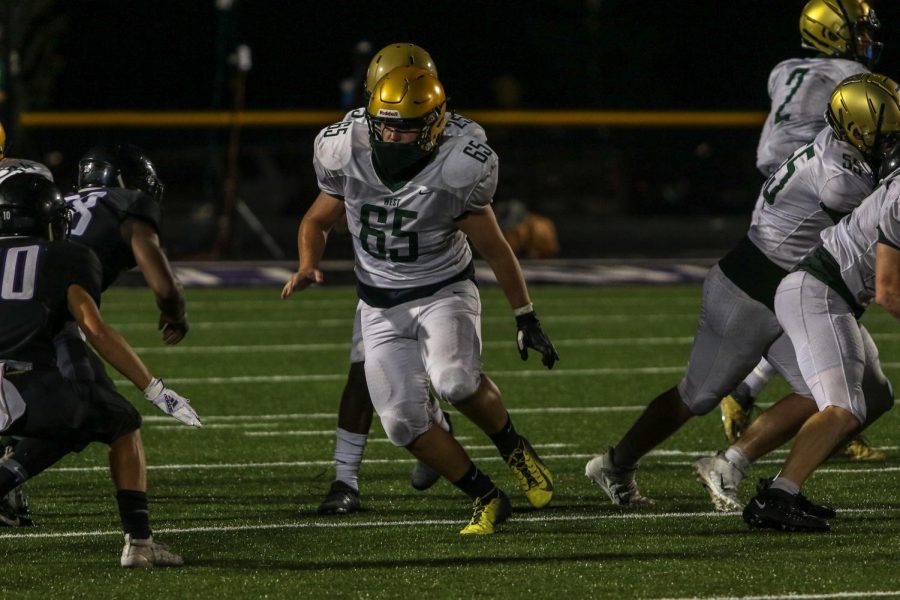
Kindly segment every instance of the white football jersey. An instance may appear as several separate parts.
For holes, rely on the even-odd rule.
[[[831,128],[824,128],[815,138],[813,142],[796,150],[763,185],[754,210],[748,237],[770,260],[785,270],[790,270],[820,242],[819,234],[856,208],[872,191],[876,184],[876,177],[860,152],[851,144],[838,140]]]
[[[357,119],[334,124],[322,130],[315,140],[314,165],[320,190],[344,200],[349,230],[353,238],[356,277],[364,285],[390,290],[416,288],[442,282],[464,271],[472,260],[472,254],[465,235],[456,227],[455,221],[470,211],[481,210],[491,203],[497,183],[499,157],[481,139],[467,135],[443,137],[433,157],[423,169],[400,189],[392,191],[378,177],[374,168],[368,129],[365,121]]]
[[[451,137],[468,135],[480,142],[486,142],[487,138],[485,130],[479,124],[456,113],[450,113],[447,123],[441,135]],[[365,123],[366,107],[360,107],[349,112],[344,116],[343,121],[360,120]]]
[[[879,241],[900,249],[900,179],[894,178],[884,182],[848,217],[835,226],[824,230],[821,235],[823,246],[835,260],[840,268],[840,276],[861,307],[866,307],[875,296],[875,248]]]
[[[768,177],[794,150],[812,141],[826,124],[824,116],[831,94],[840,82],[852,75],[870,72],[865,66],[857,62],[844,59],[818,57],[814,58],[796,58],[783,61],[774,67],[768,79],[768,93],[771,99],[771,109],[764,125],[757,149],[757,168]]]
[[[24,159],[10,158],[0,159],[0,182],[11,176],[19,174],[34,173],[42,176],[52,182],[54,181],[53,176],[49,169],[41,163],[34,161]]]

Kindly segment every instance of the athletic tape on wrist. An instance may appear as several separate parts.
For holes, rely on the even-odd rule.
[[[525,315],[534,312],[533,302],[513,310],[514,314],[516,317]]]

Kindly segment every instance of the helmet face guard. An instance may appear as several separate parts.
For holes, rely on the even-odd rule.
[[[860,62],[871,67],[878,62],[884,45],[875,39],[880,25],[874,10],[863,0],[809,0],[803,9],[800,19],[800,29],[802,46],[834,58],[843,58]]]
[[[876,32],[880,29],[881,25],[873,8],[868,8],[861,18],[851,21],[842,2],[838,2],[846,19],[850,23],[851,39],[852,46],[849,50],[853,58],[865,64],[871,68],[879,62],[883,51],[884,44],[876,40]],[[861,51],[859,47],[865,44]]]
[[[371,139],[378,142],[383,142],[383,128],[388,127],[401,131],[418,131],[414,144],[420,149],[428,153],[435,148],[439,133],[435,136],[435,125],[438,124],[441,132],[444,126],[440,121],[443,117],[446,121],[446,109],[444,104],[425,116],[412,119],[405,119],[392,116],[373,116],[367,112],[366,117]]]

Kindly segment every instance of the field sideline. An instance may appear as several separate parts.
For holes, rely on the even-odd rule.
[[[724,447],[718,412],[694,421],[643,461],[637,478],[644,493],[658,502],[645,510],[615,508],[583,475],[585,461],[617,439],[654,395],[675,384],[684,368],[696,322],[700,286],[632,287],[532,287],[536,307],[563,360],[552,372],[543,369],[537,356],[522,364],[514,345],[515,323],[498,289],[483,288],[485,369],[499,384],[518,429],[531,440],[557,475],[557,495],[548,510],[532,511],[486,437],[457,414],[454,422],[462,444],[513,500],[515,513],[499,534],[474,540],[457,534],[471,514],[465,497],[445,481],[422,494],[409,486],[410,456],[388,444],[376,418],[361,475],[362,513],[342,518],[320,517],[314,513],[333,476],[331,458],[337,405],[347,368],[354,294],[350,287],[320,287],[281,302],[276,289],[189,289],[187,295],[192,329],[181,346],[165,349],[157,337],[155,306],[148,290],[118,288],[104,295],[102,313],[132,342],[154,373],[191,400],[206,426],[192,430],[161,414],[122,381],[118,384],[145,416],[144,438],[148,456],[152,523],[158,538],[186,557],[185,568],[132,573],[118,567],[121,536],[103,447],[91,447],[27,484],[37,528],[0,531],[3,589],[22,598],[84,597],[255,598],[531,597],[640,598],[900,598],[900,411],[890,411],[866,435],[889,452],[888,462],[861,464],[835,458],[808,482],[807,496],[839,507],[829,534],[783,534],[749,531],[738,514],[715,513],[689,467],[695,457]],[[863,319],[878,344],[887,375],[896,381],[900,375],[900,327],[876,306]],[[757,478],[776,473],[786,448],[754,466],[741,495],[749,500]],[[779,398],[787,388],[778,380],[761,397],[764,404]]]

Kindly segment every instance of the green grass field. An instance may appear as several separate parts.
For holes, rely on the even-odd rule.
[[[145,415],[144,438],[148,456],[152,523],[156,537],[184,555],[188,565],[180,569],[132,572],[117,567],[122,540],[103,446],[91,447],[27,484],[37,528],[0,531],[3,590],[18,597],[296,598],[301,597],[707,598],[742,597],[862,598],[900,596],[900,449],[896,446],[900,411],[891,411],[867,433],[873,443],[890,449],[888,463],[862,464],[833,459],[814,475],[805,490],[810,497],[836,505],[842,511],[829,534],[789,534],[749,531],[738,514],[715,514],[689,466],[695,457],[724,447],[718,411],[694,421],[643,461],[638,477],[643,492],[658,502],[645,510],[615,508],[583,475],[585,461],[618,438],[653,396],[677,382],[687,359],[699,301],[699,286],[598,288],[535,287],[531,291],[545,327],[563,356],[558,368],[546,372],[536,356],[522,364],[514,347],[514,321],[498,289],[484,289],[485,370],[497,380],[518,429],[533,442],[557,476],[557,497],[545,511],[532,511],[486,437],[458,415],[456,433],[478,463],[510,494],[516,512],[499,534],[470,540],[457,534],[471,514],[466,497],[444,481],[425,493],[413,491],[408,481],[412,458],[387,442],[376,418],[360,479],[365,512],[335,519],[314,514],[332,478],[331,458],[337,405],[346,373],[355,296],[351,288],[321,288],[280,302],[277,290],[188,290],[191,333],[179,347],[164,348],[155,330],[156,312],[147,289],[113,289],[104,299],[103,314],[132,342],[154,373],[192,401],[206,426],[193,431],[158,412],[125,383],[119,386]],[[875,307],[864,319],[879,344],[887,375],[900,376],[900,336],[895,321]],[[749,499],[757,477],[775,474],[785,451],[757,463],[745,484],[743,499]],[[787,390],[780,380],[768,388],[760,401],[770,403]]]

